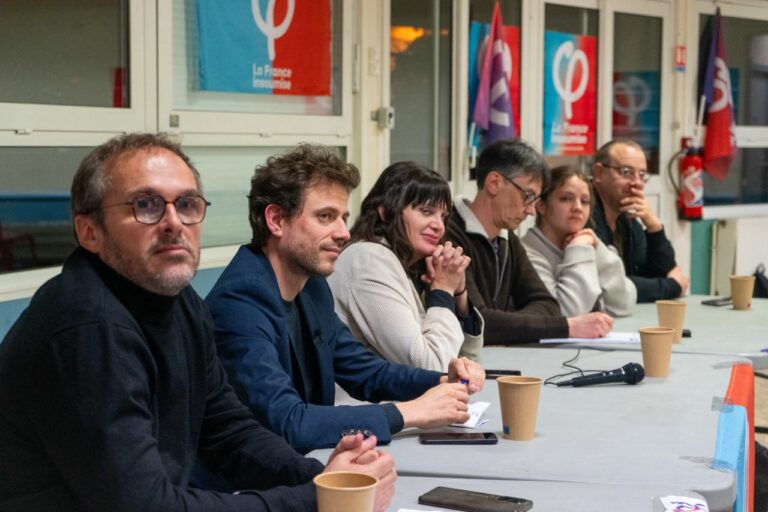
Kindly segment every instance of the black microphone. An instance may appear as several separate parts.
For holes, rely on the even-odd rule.
[[[610,383],[624,383],[633,385],[643,380],[645,374],[643,366],[637,363],[630,363],[620,368],[613,370],[591,375],[578,377],[565,381],[556,383],[557,387],[570,385],[574,387],[578,387]]]

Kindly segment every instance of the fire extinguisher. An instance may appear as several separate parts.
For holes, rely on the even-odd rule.
[[[687,139],[683,140],[683,148],[670,159],[669,172],[670,180],[677,193],[678,216],[682,220],[698,220],[702,219],[703,201],[703,149],[689,144]],[[680,155],[684,155],[679,164],[679,177],[677,184],[673,178],[673,173],[671,165]]]

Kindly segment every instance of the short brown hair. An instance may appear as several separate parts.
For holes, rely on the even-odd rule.
[[[257,166],[251,181],[251,187],[249,195],[249,220],[252,230],[252,243],[259,247],[263,247],[271,235],[266,223],[265,210],[271,203],[279,206],[288,217],[294,216],[301,209],[307,188],[319,183],[336,183],[342,185],[349,191],[357,187],[360,181],[360,175],[357,167],[350,163],[345,162],[330,148],[319,145],[301,144],[292,151],[282,155],[269,157],[264,165]]]

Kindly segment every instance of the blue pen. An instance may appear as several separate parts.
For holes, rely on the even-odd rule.
[[[469,381],[465,379],[460,379],[460,383],[466,385],[467,385]]]

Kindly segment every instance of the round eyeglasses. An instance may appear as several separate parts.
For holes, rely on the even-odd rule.
[[[207,207],[211,205],[204,197],[197,195],[188,195],[180,196],[171,202],[158,195],[142,195],[130,201],[101,207],[102,209],[128,205],[132,207],[135,220],[140,223],[150,225],[159,223],[165,213],[167,204],[172,204],[182,224],[187,225],[201,224],[205,216]]]
[[[637,176],[641,181],[646,182],[649,180],[650,176],[646,171],[642,170],[637,170],[629,166],[618,166],[612,165],[605,163],[601,163],[601,166],[616,170],[622,177],[627,179],[634,180]]]

